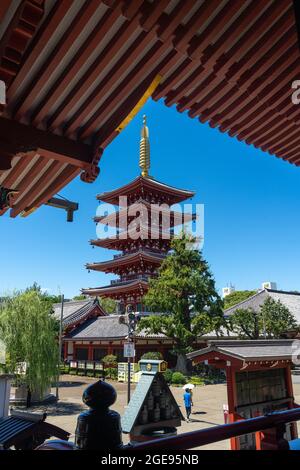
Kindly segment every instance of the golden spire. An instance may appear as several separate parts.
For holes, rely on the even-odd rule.
[[[141,174],[144,178],[149,176],[148,170],[149,172],[150,164],[150,150],[149,131],[148,127],[146,125],[146,117],[144,114],[143,119],[143,126],[141,132],[140,149],[140,153],[139,166],[141,169]]]

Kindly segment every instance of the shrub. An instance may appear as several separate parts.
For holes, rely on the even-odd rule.
[[[117,369],[115,368],[110,368],[112,367],[105,369],[105,377],[109,378],[113,380],[116,380],[117,378]]]
[[[163,374],[164,377],[167,383],[171,383],[172,381],[173,371],[171,369],[167,369]]]
[[[117,356],[110,354],[111,355],[106,355],[104,358],[103,356],[102,363],[107,364],[115,364],[117,361]]]
[[[205,379],[203,377],[193,376],[192,376],[189,381],[189,383],[190,383],[194,385],[204,385],[205,383]]]
[[[151,351],[142,355],[141,359],[156,360],[163,360],[163,355],[159,352]]]
[[[178,372],[174,372],[172,375],[172,384],[183,384],[187,383],[186,378],[182,373]]]

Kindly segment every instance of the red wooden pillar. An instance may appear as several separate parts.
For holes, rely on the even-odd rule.
[[[112,355],[113,353],[113,349],[112,344],[110,341],[108,348],[108,352],[107,353],[108,355]]]
[[[68,358],[68,342],[64,342],[63,345],[63,352],[64,360],[66,361]]]
[[[229,422],[233,422],[236,421],[235,417],[237,401],[236,392],[236,379],[235,374],[236,372],[232,365],[227,363],[226,368],[227,393],[228,404]],[[239,438],[231,438],[230,440],[231,446],[231,450],[239,450]]]
[[[93,360],[93,344],[89,344],[88,349],[88,360],[91,361]]]
[[[294,396],[292,380],[291,368],[290,364],[285,367],[285,378],[287,390],[287,396],[291,398],[290,402],[289,403],[289,407],[290,409],[294,407]],[[297,425],[295,422],[291,424],[291,437],[292,439],[296,439],[298,438]]]

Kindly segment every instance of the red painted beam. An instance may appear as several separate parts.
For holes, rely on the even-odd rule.
[[[17,75],[17,76],[11,85],[8,90],[8,101],[13,101],[14,96],[18,89],[21,87],[24,80],[30,73],[33,65],[43,52],[46,45],[59,26],[62,20],[67,14],[73,4],[73,0],[61,0],[56,2],[50,13],[42,25],[38,33],[32,42],[28,51],[26,54],[26,60],[24,60],[23,64]]]
[[[71,181],[80,173],[80,169],[69,164],[61,173],[58,178],[53,181],[38,198],[33,201],[27,209],[29,210],[33,208],[37,208],[44,204],[51,198],[53,194],[56,194]]]
[[[58,100],[70,82],[86,62],[88,58],[105,37],[120,15],[120,6],[119,8],[109,9],[107,11],[93,30],[87,39],[75,55],[71,62],[65,68],[50,90],[45,97],[33,111],[31,115],[32,124],[37,125],[50,117],[50,111]]]
[[[55,158],[61,162],[73,164],[81,168],[86,168],[92,161],[93,156],[91,146],[71,140],[61,136],[37,129],[32,126],[28,126],[12,120],[0,117],[0,141],[6,142],[10,144],[12,149],[12,153],[15,154],[32,150],[38,151],[39,148],[41,154],[50,158]]]
[[[0,5],[0,23],[3,20],[8,10],[12,3],[12,0],[1,0]]]
[[[107,109],[113,109],[122,97],[127,95],[134,88],[135,84],[140,82],[149,72],[166,50],[167,46],[162,43],[156,43],[122,82],[98,110],[94,113],[92,117],[83,127],[79,132],[80,139],[84,139],[90,135],[98,129],[101,122],[107,113]],[[67,135],[75,130],[79,124],[80,116],[79,116],[76,121],[72,123],[72,126],[67,126],[68,128]],[[148,41],[148,37],[145,37],[144,40],[137,42],[139,48],[143,51],[144,46]],[[122,69],[127,67],[127,62],[131,60],[128,58],[122,65],[120,68]],[[159,66],[156,71],[159,72]]]
[[[125,25],[121,26],[117,32],[93,64],[89,68],[80,81],[72,90],[70,94],[65,98],[63,102],[50,118],[48,122],[48,125],[52,130],[64,124],[65,116],[72,110],[86,90],[93,85],[98,76],[108,65],[113,58],[124,44],[135,32],[139,22],[139,18],[137,16],[129,23],[125,23]],[[94,106],[94,104],[88,98],[90,106]],[[111,86],[111,83],[107,83],[108,90]]]
[[[62,170],[64,165],[61,162],[53,161],[50,165],[48,169],[44,172],[41,179],[39,179],[32,189],[28,193],[21,197],[18,201],[13,207],[10,213],[11,217],[15,217],[22,212],[22,211],[30,206],[44,189],[48,182],[53,180],[57,175]],[[31,180],[30,174],[26,177],[28,178],[28,184]]]
[[[70,48],[84,28],[99,6],[99,2],[95,1],[91,2],[88,0],[81,6],[80,10],[58,43],[53,51],[44,63],[37,74],[33,78],[29,86],[24,92],[22,100],[19,100],[17,105],[14,109],[14,118],[20,120],[24,114],[28,112],[32,106],[36,98],[57,68],[61,68],[61,63],[67,53],[69,52]]]

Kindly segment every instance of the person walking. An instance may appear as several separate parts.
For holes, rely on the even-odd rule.
[[[183,397],[185,407],[187,418],[187,422],[191,421],[189,419],[191,413],[192,399],[191,394],[189,389],[186,389],[184,394]]]

